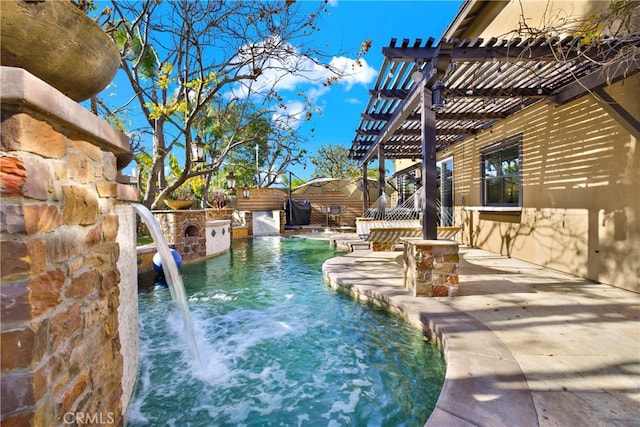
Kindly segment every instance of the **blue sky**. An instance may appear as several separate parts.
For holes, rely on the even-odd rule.
[[[302,122],[297,131],[308,138],[305,147],[310,156],[316,154],[319,147],[330,144],[337,144],[350,147],[363,110],[369,98],[368,90],[372,88],[383,60],[382,50],[394,37],[399,41],[407,37],[411,43],[417,38],[427,39],[432,36],[437,40],[458,12],[462,1],[429,1],[425,0],[403,1],[383,0],[377,1],[329,0],[327,7],[328,13],[323,16],[320,27],[312,42],[316,47],[330,54],[335,54],[334,63],[348,66],[352,63],[363,41],[371,39],[372,47],[362,60],[363,67],[348,78],[328,88],[323,86],[320,79],[317,84],[310,84],[308,80],[291,78],[286,80],[291,95],[302,89],[314,100],[314,104],[320,111],[308,122]],[[302,165],[293,166],[288,169],[301,179],[310,179],[315,167],[308,161],[306,168]],[[117,75],[111,90],[119,93],[128,84]],[[318,5],[317,0],[304,0],[300,6],[314,12]],[[388,161],[385,167],[392,172],[392,164]],[[134,112],[129,119],[136,121]],[[291,104],[297,102],[292,95]],[[131,165],[124,173],[130,173]]]
[[[318,147],[329,144],[338,144],[350,147],[360,120],[360,116],[369,98],[368,90],[372,88],[383,60],[382,48],[388,45],[391,39],[395,38],[399,41],[406,38],[413,42],[417,37],[425,40],[430,37],[439,38],[456,15],[462,2],[458,1],[369,1],[341,0],[329,2],[328,8],[329,14],[323,18],[321,29],[317,35],[318,46],[325,46],[328,52],[342,52],[349,56],[354,57],[364,40],[372,39],[372,47],[363,59],[366,63],[361,78],[350,79],[347,83],[333,85],[331,89],[317,98],[316,105],[321,108],[321,113],[315,115],[311,121],[300,126],[300,132],[308,132],[311,127],[315,129],[314,136],[306,147],[311,154],[315,154]],[[300,178],[309,179],[314,170],[310,162],[305,170],[302,166],[291,167],[292,172]],[[387,162],[386,168],[392,169],[391,163]]]

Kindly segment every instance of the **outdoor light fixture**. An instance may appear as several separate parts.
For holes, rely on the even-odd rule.
[[[205,144],[201,140],[200,136],[197,136],[195,141],[192,141],[191,146],[191,155],[193,162],[197,163],[201,163],[205,162]]]
[[[242,197],[246,199],[248,199],[250,197],[250,193],[249,188],[245,186],[242,190]]]
[[[235,190],[236,182],[236,178],[233,171],[230,171],[228,175],[226,176],[227,184],[227,188],[232,191]]]
[[[441,81],[437,81],[432,87],[432,101],[431,110],[438,112],[443,112],[445,108],[444,93],[444,89],[445,87]]]
[[[421,61],[417,60],[416,61],[415,65],[417,69],[411,75],[412,82],[419,83],[422,81],[423,77],[422,73],[420,69]]]

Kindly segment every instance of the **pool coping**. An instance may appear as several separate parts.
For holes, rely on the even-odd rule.
[[[326,283],[333,288],[347,293],[356,299],[376,302],[403,316],[441,346],[447,365],[444,383],[435,407],[425,426],[444,426],[503,425],[538,426],[538,418],[533,398],[522,370],[511,352],[499,337],[480,321],[433,298],[417,298],[412,296],[402,283],[403,273],[398,252],[353,252],[327,260],[323,265],[323,277]]]

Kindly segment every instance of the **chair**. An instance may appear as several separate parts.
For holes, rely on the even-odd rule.
[[[331,206],[322,206],[322,210],[326,215],[326,225],[327,227],[331,225],[331,220],[333,220],[333,224],[339,226],[341,223],[341,215],[346,213],[346,206],[333,205]],[[336,219],[337,216],[337,221]]]

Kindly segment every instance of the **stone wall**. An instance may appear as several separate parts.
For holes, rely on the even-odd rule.
[[[0,190],[2,194],[0,233],[1,269],[1,416],[2,425],[60,425],[86,416],[112,424],[122,423],[123,395],[131,393],[122,387],[123,360],[118,312],[120,304],[120,271],[116,265],[121,250],[116,240],[119,228],[118,199],[132,194],[116,182],[118,158],[129,154],[128,139],[59,92],[23,70],[2,68],[2,99],[0,155]]]
[[[459,280],[458,276],[459,262],[459,243],[451,240],[426,240],[415,238],[403,238],[404,250],[403,266],[404,274],[404,285],[414,296],[423,297],[453,297],[458,295]]]
[[[202,254],[206,258],[222,254],[230,249],[232,230],[230,219],[223,219],[207,220],[217,215],[210,215],[210,210],[201,210],[197,211],[176,211],[177,217],[169,212],[164,212],[156,217],[166,224],[166,229],[176,233],[181,229],[175,225],[182,222],[176,218],[186,218],[182,214],[186,212],[191,212],[187,217],[192,217],[195,212],[206,219],[204,234],[206,243],[204,252],[201,248],[194,248],[200,236],[192,236],[188,238],[184,238],[179,236],[174,236],[174,239],[183,245],[187,242],[187,261],[198,261],[204,259],[196,257]],[[141,274],[154,271],[153,263],[153,259],[157,252],[155,243],[137,247],[135,254],[137,262],[137,273]],[[182,256],[185,251],[185,246],[179,246],[169,243],[169,246],[176,249]],[[187,227],[195,223],[192,221],[186,221]],[[164,230],[162,223],[160,227]],[[167,241],[170,236],[166,236]]]
[[[139,348],[138,301],[138,270],[136,252],[136,214],[130,204],[118,204],[116,211],[119,221],[119,228],[116,240],[119,246],[119,258],[117,264],[120,274],[120,304],[118,310],[119,331],[123,361],[123,375],[122,379],[123,391],[123,407],[126,413],[137,379]]]
[[[180,253],[184,262],[199,260],[206,258],[206,216],[203,210],[176,210],[174,211],[153,211],[154,216],[158,222],[168,244]]]

